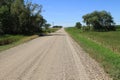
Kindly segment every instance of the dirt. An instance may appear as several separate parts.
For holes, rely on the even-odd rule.
[[[112,80],[112,79],[108,77],[108,76],[96,61],[91,58],[76,42],[75,43],[64,30],[63,28],[55,33],[51,34],[51,36],[47,36],[38,38],[20,45],[18,46],[2,52],[0,54],[0,80]]]

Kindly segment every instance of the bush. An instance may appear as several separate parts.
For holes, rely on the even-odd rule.
[[[93,30],[93,27],[91,26],[84,26],[80,29],[82,29],[82,31],[89,31]]]
[[[76,28],[81,29],[82,25],[80,22],[77,22],[75,26]]]

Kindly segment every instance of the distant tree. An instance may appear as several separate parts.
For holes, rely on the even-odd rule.
[[[47,23],[44,25],[44,26],[47,31],[50,27],[52,25],[48,23]]]
[[[62,28],[64,26],[53,26],[53,28]]]
[[[84,21],[86,24],[86,25],[91,26],[93,26],[93,29],[97,31],[106,31],[115,30],[115,29],[114,25],[113,27],[114,23],[113,19],[110,13],[105,11],[95,11],[89,14],[84,15],[83,17]]]
[[[81,29],[82,25],[80,22],[76,22],[76,23],[75,27],[79,29]]]

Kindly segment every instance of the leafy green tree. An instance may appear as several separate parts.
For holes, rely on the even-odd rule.
[[[15,33],[20,34],[21,33],[21,29],[20,16],[23,12],[24,7],[25,9],[24,5],[24,1],[22,0],[15,0],[11,5],[10,11],[13,18],[14,23],[13,26],[12,24],[13,28],[12,30],[13,34],[17,34]]]
[[[40,32],[42,32],[42,28],[43,26],[46,22],[46,21],[41,14],[42,10],[42,5],[34,4],[31,2],[24,3],[24,0],[0,0],[0,33],[9,34],[32,34]]]
[[[81,29],[82,25],[80,22],[76,22],[76,23],[75,27],[79,29]]]
[[[2,31],[6,34],[7,33],[11,33],[12,25],[13,24],[12,17],[9,11],[9,8],[6,6],[2,6],[0,9],[0,22],[2,25]]]
[[[0,21],[0,35],[3,34],[2,23]]]
[[[34,33],[42,31],[42,27],[43,25],[46,21],[41,14],[42,8],[42,6],[37,4],[33,4],[30,2],[29,2],[24,6],[26,7],[23,12],[20,16],[20,21],[21,25],[23,28],[22,27],[23,31],[23,32],[28,33]]]
[[[112,17],[110,13],[105,11],[94,11],[94,12],[87,14],[83,16],[84,22],[89,26],[93,26],[94,30],[99,31],[106,31],[115,30],[115,27],[113,26],[114,22]]]
[[[51,25],[51,24],[46,23],[44,26],[47,31]]]

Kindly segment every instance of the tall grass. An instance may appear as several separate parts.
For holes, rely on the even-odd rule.
[[[20,35],[2,35],[4,36],[0,36],[0,46],[10,44],[22,38],[24,36]]]
[[[105,33],[107,32],[103,33],[91,32],[86,33],[88,32],[82,33],[79,29],[73,28],[67,28],[66,31],[81,45],[85,51],[89,53],[92,58],[93,58],[100,63],[100,64],[104,69],[106,72],[107,73],[114,79],[112,80],[120,80],[120,54],[117,53],[111,49],[105,46],[108,45],[115,44],[112,42],[115,42],[116,46],[117,45],[119,45],[119,41],[118,44],[117,44],[116,40],[114,41],[114,39],[117,39],[119,40],[119,38],[115,38],[119,36],[117,35],[118,36],[114,36],[120,32],[116,33],[118,32],[111,32]],[[111,44],[100,44],[99,41],[102,41],[98,39],[103,39],[102,42],[106,43],[104,42],[110,41],[109,43]],[[91,39],[89,38],[94,37],[94,39]],[[112,33],[112,38],[111,36]]]
[[[117,53],[120,53],[120,31],[115,31],[111,32],[88,32],[80,33],[87,38],[91,39],[96,42],[103,45],[104,46],[108,48]]]
[[[10,48],[25,42],[33,39],[38,37],[38,35],[27,36],[19,35],[2,35],[4,36],[0,36],[0,51],[2,51]]]

